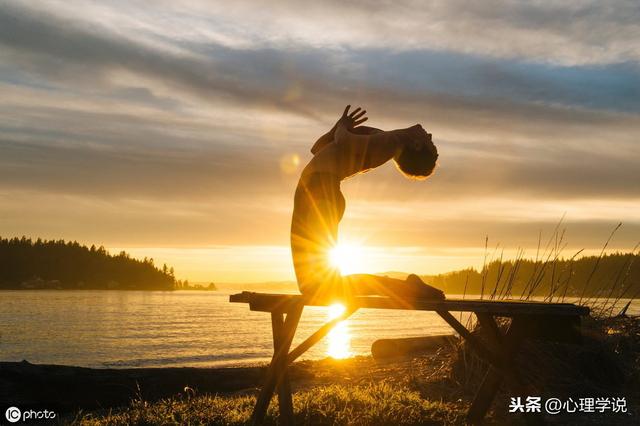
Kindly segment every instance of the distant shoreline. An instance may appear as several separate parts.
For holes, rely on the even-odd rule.
[[[190,291],[217,292],[221,291],[217,289],[208,289],[204,288],[200,289],[148,289],[142,288],[138,289],[134,288],[115,288],[111,289],[99,288],[0,288],[0,291],[72,291],[103,291],[107,292],[120,291],[130,292],[134,291],[155,292],[167,292]]]
[[[199,287],[179,288],[160,288],[156,289],[152,288],[133,288],[129,287],[121,288],[116,287],[112,288],[96,287],[78,287],[74,288],[66,287],[23,287],[19,286],[17,287],[0,287],[0,291],[164,291],[172,292],[179,291],[201,291],[212,292],[221,291],[216,287],[205,287],[203,286]]]

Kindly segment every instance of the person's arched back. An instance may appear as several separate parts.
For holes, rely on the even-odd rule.
[[[387,132],[375,128],[358,125],[365,121],[364,112],[359,108],[350,114],[348,105],[342,116],[331,130],[319,138],[312,148],[313,158],[302,172],[295,194],[291,231],[291,245],[295,272],[301,292],[316,297],[346,298],[358,294],[374,294],[409,297],[417,296],[443,298],[442,292],[424,284],[416,275],[410,275],[407,281],[365,274],[361,274],[344,277],[330,264],[328,254],[338,241],[338,225],[343,216],[346,204],[340,189],[340,181],[379,166],[393,159],[404,174],[413,178],[426,178],[433,171],[437,157],[437,152],[429,134],[419,125]]]

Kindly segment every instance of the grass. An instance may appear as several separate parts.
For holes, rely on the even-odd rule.
[[[540,395],[557,396],[580,396],[622,394],[635,401],[639,397],[640,359],[637,354],[640,347],[640,319],[616,315],[620,310],[618,302],[623,298],[638,296],[629,277],[640,243],[623,258],[611,275],[597,276],[610,241],[621,225],[615,227],[584,278],[576,281],[574,268],[576,259],[583,250],[578,251],[566,261],[562,260],[565,246],[562,219],[545,245],[540,234],[535,260],[525,275],[524,250],[519,250],[513,262],[503,262],[503,253],[488,255],[488,237],[485,241],[485,257],[480,279],[480,297],[492,300],[529,300],[542,298],[548,302],[565,302],[569,289],[579,292],[579,303],[591,307],[591,317],[583,323],[584,344],[580,347],[552,342],[525,346],[527,364],[522,370],[534,369],[535,374],[525,379]],[[293,399],[296,424],[323,425],[463,425],[469,401],[489,366],[460,340],[451,356],[447,353],[440,369],[434,368],[433,359],[422,368],[391,372],[382,380],[371,377],[365,382],[349,385],[350,380],[335,378],[340,384],[328,384],[306,388],[295,393]],[[256,396],[248,395],[230,396],[196,395],[188,388],[184,394],[154,402],[136,399],[126,408],[79,415],[69,423],[80,426],[137,425],[248,425]],[[487,423],[521,423],[522,419],[504,416],[505,408],[495,410]],[[278,403],[275,397],[266,413],[265,425],[278,425]],[[629,417],[590,416],[588,424],[615,424]],[[480,330],[469,315],[466,326],[478,335]],[[575,418],[556,416],[557,424],[573,422]],[[467,294],[468,273],[464,283],[463,299]],[[506,328],[509,322],[502,320],[499,325]],[[523,287],[515,288],[518,281],[524,283]],[[506,401],[508,395],[502,395],[499,400]],[[407,380],[398,382],[401,375]],[[490,266],[497,264],[492,273]]]
[[[295,393],[293,399],[296,424],[367,425],[423,425],[462,424],[464,414],[448,403],[424,400],[418,392],[405,387],[385,382],[365,385],[329,385]],[[81,414],[71,423],[80,426],[151,425],[247,425],[256,399],[252,396],[226,397],[188,394],[151,403],[139,399],[132,402],[129,407],[120,411],[112,411],[102,414]],[[267,413],[265,425],[277,425],[278,402],[274,399]]]
[[[464,342],[454,346],[441,348],[435,353],[389,362],[376,361],[366,357],[343,360],[304,361],[300,364],[316,373],[311,377],[300,374],[296,384],[299,390],[293,396],[296,425],[462,425],[470,402],[488,367]],[[632,424],[638,413],[636,403],[640,397],[640,319],[635,316],[603,319],[588,318],[583,324],[584,342],[580,346],[555,342],[527,342],[516,362],[530,395],[576,400],[581,397],[624,396],[629,406],[629,412],[621,414],[599,413],[549,416],[545,419],[551,424],[590,424],[597,425]],[[64,423],[78,426],[139,425],[247,425],[255,402],[255,395],[198,395],[188,387],[184,393],[152,403],[137,397],[128,407],[78,414],[75,419],[64,419]],[[524,417],[508,413],[507,404],[512,393],[506,387],[498,394],[485,424],[525,424]],[[278,401],[274,398],[266,415],[265,425],[278,425]],[[472,332],[482,339],[481,328]]]
[[[585,249],[580,249],[566,261],[563,255],[567,245],[564,239],[566,230],[561,227],[564,216],[558,223],[544,245],[541,232],[539,236],[535,259],[531,261],[524,259],[524,250],[518,249],[515,260],[503,262],[503,252],[496,258],[499,245],[495,247],[493,253],[489,256],[488,236],[485,240],[485,250],[483,266],[480,272],[480,299],[499,300],[517,299],[526,301],[541,298],[546,302],[571,302],[590,307],[592,316],[599,318],[606,318],[617,315],[621,307],[619,301],[624,298],[634,299],[640,295],[636,273],[635,280],[629,280],[635,262],[640,257],[638,252],[639,242],[627,255],[615,254],[621,261],[615,271],[600,271],[609,245],[622,223],[616,225],[604,243],[599,254],[591,260],[591,265],[588,275],[577,280],[574,268],[578,262],[578,257]],[[578,294],[577,300],[567,299],[569,289]],[[467,272],[463,294],[463,299],[466,295],[469,277]],[[490,285],[490,275],[496,276],[492,289]],[[528,277],[521,274],[524,269],[528,270]],[[516,288],[516,282],[525,284]]]

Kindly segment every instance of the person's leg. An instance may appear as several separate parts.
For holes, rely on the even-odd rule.
[[[426,284],[416,275],[412,274],[408,276],[406,280],[402,280],[388,277],[365,274],[355,274],[343,277],[342,278],[343,285],[345,289],[344,293],[354,296],[373,295],[385,296],[389,297],[396,296],[414,298],[436,299],[440,300],[445,298],[444,293],[440,290]]]
[[[443,300],[445,297],[442,291],[423,282],[417,275],[411,274],[404,280],[389,277],[366,274],[356,274],[342,277],[338,275],[327,276],[321,281],[300,284],[300,291],[306,296],[317,301],[346,300],[355,296],[369,296],[374,295],[387,297],[417,299],[415,298]]]

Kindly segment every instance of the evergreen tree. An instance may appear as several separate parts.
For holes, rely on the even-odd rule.
[[[74,289],[78,288],[97,289],[173,290],[177,283],[172,270],[165,265],[162,270],[154,266],[152,259],[136,260],[124,251],[115,256],[108,253],[103,246],[97,248],[94,244],[90,248],[80,244],[76,241],[65,242],[64,240],[43,240],[39,238],[34,241],[24,236],[10,239],[0,238],[0,289],[39,288],[55,288]]]

